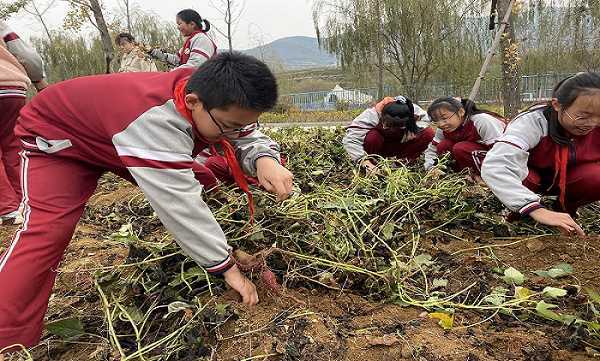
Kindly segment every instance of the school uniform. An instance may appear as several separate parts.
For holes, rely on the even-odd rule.
[[[26,92],[32,81],[37,82],[44,78],[44,74],[42,61],[38,54],[22,40],[18,36],[4,21],[0,20],[0,38],[4,41],[0,41],[0,216],[10,213],[18,209],[21,198],[21,187],[19,178],[20,168],[19,163],[20,159],[18,153],[21,147],[13,131],[20,109],[26,104]]]
[[[217,46],[214,41],[210,38],[206,32],[198,31],[188,36],[182,48],[175,54],[166,53],[159,49],[153,49],[150,53],[153,57],[166,62],[175,67],[198,67],[207,60],[217,55]]]
[[[221,155],[215,148],[212,149],[204,150],[199,156],[195,158],[195,162],[206,168],[208,172],[214,176],[214,184],[217,185],[219,181],[226,184],[235,184],[235,179],[225,156]],[[245,175],[245,178],[248,184],[256,185],[260,184],[257,178],[251,176]],[[208,178],[204,178],[201,182],[209,182]]]
[[[482,167],[482,177],[494,193],[506,207],[525,216],[541,206],[540,195],[559,195],[559,208],[573,215],[580,206],[600,200],[600,129],[596,128],[590,133],[584,136],[571,136],[569,144],[562,145],[554,141],[548,132],[550,112],[550,106],[539,106],[516,117],[507,127],[504,133],[488,153]]]
[[[394,157],[406,159],[410,161],[417,159],[429,145],[434,136],[434,130],[428,127],[422,130],[412,138],[410,132],[403,128],[384,128],[381,121],[378,112],[373,108],[367,109],[356,118],[352,122],[347,128],[346,134],[343,139],[343,146],[350,157],[354,162],[358,162],[368,155],[379,155],[383,157]],[[426,112],[414,103],[414,108],[415,116],[421,116],[421,120],[428,121],[429,119]]]
[[[22,158],[24,213],[24,224],[0,259],[0,348],[14,344],[33,345],[38,342],[43,326],[43,320],[59,264],[87,201],[93,193],[102,174],[108,171],[132,180],[141,188],[159,218],[183,250],[210,273],[219,275],[234,265],[224,233],[202,198],[202,185],[195,179],[193,169],[199,165],[192,160],[208,144],[198,132],[185,105],[185,85],[194,68],[186,68],[166,73],[126,73],[76,78],[50,86],[23,108],[15,131],[23,146]],[[278,145],[257,130],[246,136],[231,140],[230,153],[236,166],[252,176],[256,173],[255,161],[264,155],[279,160]],[[240,164],[235,161],[234,149]]]
[[[470,168],[478,174],[480,173],[481,165],[485,157],[487,152],[502,134],[505,127],[504,120],[487,113],[478,113],[471,116],[467,119],[455,130],[451,132],[446,132],[438,128],[435,133],[434,138],[424,153],[425,159],[424,167],[427,170],[431,169],[436,163],[438,158],[446,153],[450,153],[455,162],[455,170],[459,171],[466,168]]]

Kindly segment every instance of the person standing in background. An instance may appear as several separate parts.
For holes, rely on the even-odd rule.
[[[147,55],[139,46],[132,35],[128,33],[120,33],[115,38],[115,43],[123,54],[120,60],[120,67],[118,72],[154,72],[158,71],[157,67],[153,60],[149,59]]]
[[[197,67],[217,54],[217,46],[213,40],[209,37],[208,33],[211,27],[210,22],[199,15],[195,10],[190,9],[186,9],[179,12],[176,17],[176,23],[181,35],[186,39],[184,44],[177,54],[171,54],[157,48],[149,51],[149,53],[152,57],[167,63],[178,68],[181,67]]]

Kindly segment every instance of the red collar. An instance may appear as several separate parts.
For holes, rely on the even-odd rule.
[[[252,225],[254,218],[254,209],[253,196],[249,189],[247,181],[236,157],[234,148],[227,138],[223,138],[219,140],[219,142],[222,148],[228,165],[232,172],[232,174],[237,185],[246,193],[248,200],[248,204],[250,215],[250,222]],[[206,143],[211,144],[198,131],[193,120],[191,109],[188,109],[185,103],[186,87],[189,77],[187,77],[178,81],[174,90],[174,102],[177,110],[192,126],[194,135]]]

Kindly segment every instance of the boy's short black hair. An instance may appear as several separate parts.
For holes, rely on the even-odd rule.
[[[224,108],[234,105],[244,109],[263,112],[271,109],[277,104],[278,92],[276,78],[265,63],[253,57],[237,52],[227,52],[218,55],[202,64],[191,77],[186,86],[187,93],[195,93],[207,109]]]

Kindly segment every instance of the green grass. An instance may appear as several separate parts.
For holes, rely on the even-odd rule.
[[[260,120],[261,123],[310,123],[333,122],[350,122],[365,110],[362,107],[362,109],[325,111],[301,111],[292,109],[284,112],[267,112],[261,115]],[[504,110],[502,104],[483,104],[479,107],[483,109],[495,112],[502,115],[504,114]]]

